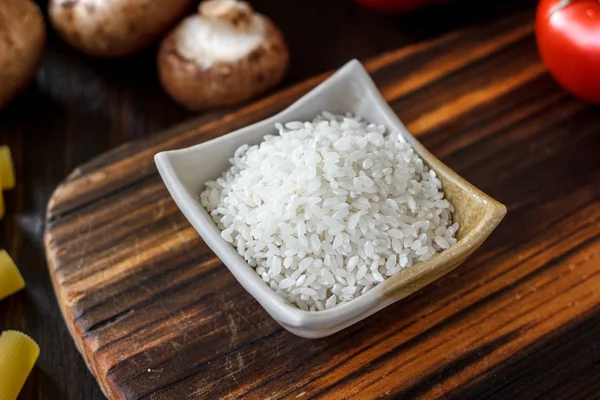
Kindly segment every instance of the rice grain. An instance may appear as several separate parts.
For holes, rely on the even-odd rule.
[[[274,124],[279,135],[267,135],[259,145],[244,145],[237,149],[230,161],[232,166],[215,181],[207,182],[199,200],[221,230],[221,237],[236,248],[268,286],[287,301],[303,310],[322,311],[350,301],[401,270],[428,259],[456,243],[455,235],[460,226],[452,221],[453,205],[445,198],[441,182],[403,137],[396,132],[386,133],[385,127],[350,116],[339,116],[325,112],[311,122],[294,121]]]

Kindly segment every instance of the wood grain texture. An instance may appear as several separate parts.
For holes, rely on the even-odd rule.
[[[257,398],[437,398],[556,398],[593,397],[599,389],[600,353],[596,341],[600,307],[600,111],[569,96],[556,86],[538,60],[529,15],[519,15],[504,21],[382,56],[367,63],[372,76],[398,115],[427,148],[465,178],[509,207],[505,221],[485,244],[455,272],[364,321],[329,338],[314,340],[299,339],[278,326],[218,261],[175,207],[154,168],[152,155],[158,151],[183,147],[207,140],[276,113],[324,78],[318,77],[222,117],[193,122],[144,142],[120,148],[81,167],[55,192],[47,212],[46,247],[52,280],[66,321],[76,343],[105,393],[114,399]]]

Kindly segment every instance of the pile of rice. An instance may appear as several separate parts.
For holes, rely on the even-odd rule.
[[[325,112],[311,122],[292,122],[275,125],[280,135],[269,135],[257,146],[241,145],[230,161],[233,166],[215,181],[208,182],[199,199],[222,231],[221,236],[232,244],[270,287],[289,302],[304,310],[314,311],[328,309],[357,297],[402,270],[431,257],[454,244],[458,223],[452,223],[453,205],[443,197],[442,185],[435,172],[429,169],[402,136],[395,132],[386,134],[386,128],[349,115],[344,117]]]

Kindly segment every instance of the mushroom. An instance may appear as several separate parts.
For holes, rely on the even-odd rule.
[[[287,47],[280,31],[268,18],[254,11],[248,3],[235,0],[207,0],[200,4],[198,14],[190,16],[180,23],[162,42],[158,56],[158,65],[161,82],[165,90],[174,100],[190,110],[196,111],[232,105],[242,102],[262,93],[278,84],[285,74],[289,61],[289,55]]]
[[[98,57],[118,57],[130,54],[142,49],[157,39],[161,34],[167,30],[186,13],[193,0],[51,0],[49,6],[49,16],[53,25],[58,32],[69,44],[90,55]]]
[[[0,109],[4,106],[28,85],[33,78],[42,58],[46,38],[45,27],[42,15],[38,7],[32,2],[28,0],[0,0]]]

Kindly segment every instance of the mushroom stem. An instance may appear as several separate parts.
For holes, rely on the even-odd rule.
[[[204,17],[210,19],[218,20],[229,23],[241,30],[247,29],[250,25],[253,14],[253,9],[247,2],[235,0],[206,0],[201,3],[198,8],[199,14]]]

